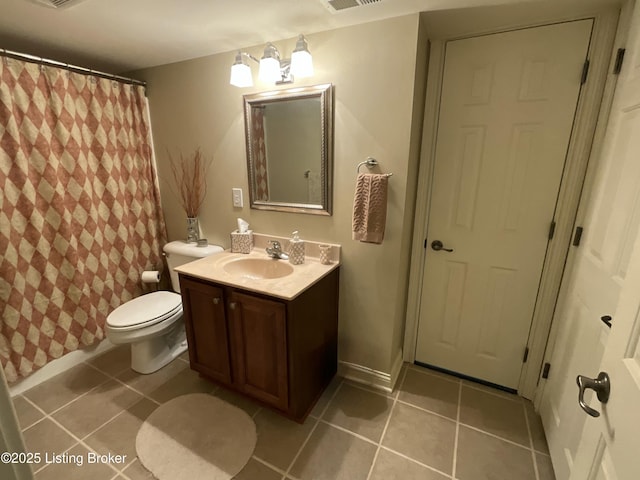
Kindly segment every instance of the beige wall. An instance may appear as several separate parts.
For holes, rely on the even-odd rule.
[[[388,373],[400,348],[406,300],[406,289],[419,142],[410,138],[421,131],[414,123],[421,122],[421,100],[414,102],[415,80],[425,78],[420,68],[416,76],[416,54],[425,55],[424,47],[417,53],[419,18],[419,14],[309,35],[308,42],[314,59],[315,77],[296,82],[295,86],[331,83],[335,84],[334,211],[331,217],[252,210],[248,206],[248,199],[242,94],[276,89],[257,80],[257,65],[252,66],[256,84],[253,88],[239,89],[229,85],[229,71],[236,52],[227,53],[133,72],[133,76],[147,81],[154,138],[164,206],[170,239],[185,238],[185,215],[166,183],[169,176],[167,151],[189,153],[199,146],[214,159],[208,178],[209,191],[200,217],[203,233],[211,242],[229,247],[229,232],[236,227],[236,216],[245,218],[256,232],[288,236],[292,230],[299,230],[302,238],[338,243],[343,246],[340,299],[339,356],[341,360]],[[381,172],[391,172],[386,236],[382,246],[351,241],[351,217],[356,165],[368,156],[379,159]],[[232,208],[231,187],[242,187],[245,197],[245,208]],[[274,42],[284,56],[288,56],[295,45],[295,39]],[[263,44],[246,50],[260,58]],[[417,90],[420,97],[423,88],[421,84]]]

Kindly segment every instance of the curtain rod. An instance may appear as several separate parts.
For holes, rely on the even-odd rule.
[[[0,55],[20,60],[24,60],[44,65],[52,66],[65,69],[79,73],[86,74],[130,84],[138,85],[146,87],[146,82],[130,78],[86,68],[61,62],[36,56],[12,51],[0,48]]]

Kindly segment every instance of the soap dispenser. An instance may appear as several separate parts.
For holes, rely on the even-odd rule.
[[[305,242],[299,238],[299,232],[294,230],[292,238],[289,243],[289,262],[294,265],[298,265],[304,263],[305,257]]]

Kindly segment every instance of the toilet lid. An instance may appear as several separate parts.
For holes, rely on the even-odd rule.
[[[107,322],[110,326],[118,328],[129,327],[153,321],[160,321],[172,315],[181,308],[181,296],[175,292],[163,291],[158,291],[138,297],[129,301],[118,307],[107,317]]]

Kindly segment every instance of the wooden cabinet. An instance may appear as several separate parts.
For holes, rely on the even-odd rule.
[[[303,420],[335,373],[337,366],[338,268],[290,301],[278,299],[245,290],[214,283],[181,274],[180,281],[191,368],[208,378],[270,406],[297,420]]]
[[[225,310],[224,293],[221,288],[185,279],[185,281],[181,286],[185,319],[190,319],[185,324],[189,348],[190,362],[193,368],[210,378],[225,383],[230,383],[231,379],[229,338]]]
[[[244,393],[280,409],[284,410],[288,408],[286,310],[284,303],[253,296],[233,290],[229,296],[230,317],[230,332],[234,347],[234,370],[236,383]]]

